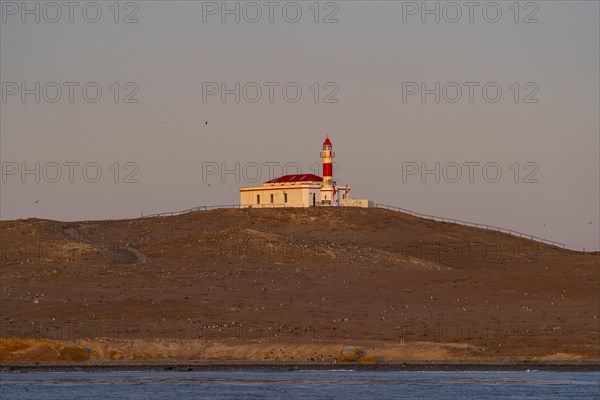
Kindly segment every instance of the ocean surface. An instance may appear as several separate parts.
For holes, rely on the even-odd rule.
[[[163,371],[125,372],[121,371],[95,372],[0,373],[0,396],[1,400],[18,399],[160,399],[327,399],[485,399],[600,399],[600,372],[496,371],[426,371],[354,371],[350,370],[286,371],[236,371],[167,372]]]

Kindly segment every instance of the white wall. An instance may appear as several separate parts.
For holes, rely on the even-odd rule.
[[[320,201],[319,189],[307,187],[284,187],[271,190],[260,190],[261,188],[254,190],[240,191],[240,203],[241,207],[253,207],[257,208],[280,207],[307,207],[312,204],[310,200],[313,192],[316,193],[316,200],[318,204]],[[287,204],[284,200],[284,193],[287,193]],[[260,195],[260,204],[257,203],[257,195]],[[271,203],[271,195],[273,195],[273,203]]]
[[[347,207],[357,207],[370,208],[374,207],[374,202],[366,199],[340,199],[340,206]]]

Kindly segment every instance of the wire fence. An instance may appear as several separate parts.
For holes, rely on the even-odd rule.
[[[171,212],[157,213],[144,216],[142,218],[162,217],[173,216],[181,215],[195,212],[212,210],[215,209],[240,208],[240,205],[214,205],[210,206],[199,206],[184,210],[180,211]]]
[[[375,208],[377,208],[400,212],[424,219],[439,222],[456,224],[505,233],[515,236],[566,249],[566,245],[563,243],[543,238],[533,235],[509,229],[491,225],[475,223],[458,219],[441,217],[417,212],[399,207],[382,204],[375,204]],[[195,212],[206,211],[217,209],[236,209],[243,208],[238,204],[222,205],[199,206],[180,211],[158,213],[147,215],[142,215],[142,218],[165,217],[182,215]],[[284,208],[286,204],[263,204],[256,208]],[[587,251],[583,247],[583,252]]]
[[[417,217],[438,222],[452,223],[494,231],[511,234],[512,235],[563,248],[566,248],[566,244],[550,240],[533,235],[491,225],[474,223],[457,219],[447,218],[424,214],[393,206],[380,204],[376,204],[375,208],[380,208],[405,213]]]

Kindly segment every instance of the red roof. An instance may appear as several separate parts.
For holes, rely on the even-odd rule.
[[[326,146],[326,145],[331,146],[332,144],[329,138],[330,137],[327,137],[324,142],[323,145]]]
[[[323,178],[319,176],[312,174],[294,174],[282,176],[266,182],[264,183],[283,183],[304,182],[322,182]]]

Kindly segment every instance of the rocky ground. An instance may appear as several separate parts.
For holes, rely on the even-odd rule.
[[[378,363],[407,361],[516,360],[600,360],[600,255],[556,248],[506,234],[446,223],[440,223],[381,209],[335,208],[303,209],[223,209],[176,216],[117,221],[63,222],[34,219],[1,222],[2,260],[0,271],[0,363],[66,362],[215,361],[315,362],[328,363],[351,361]]]

